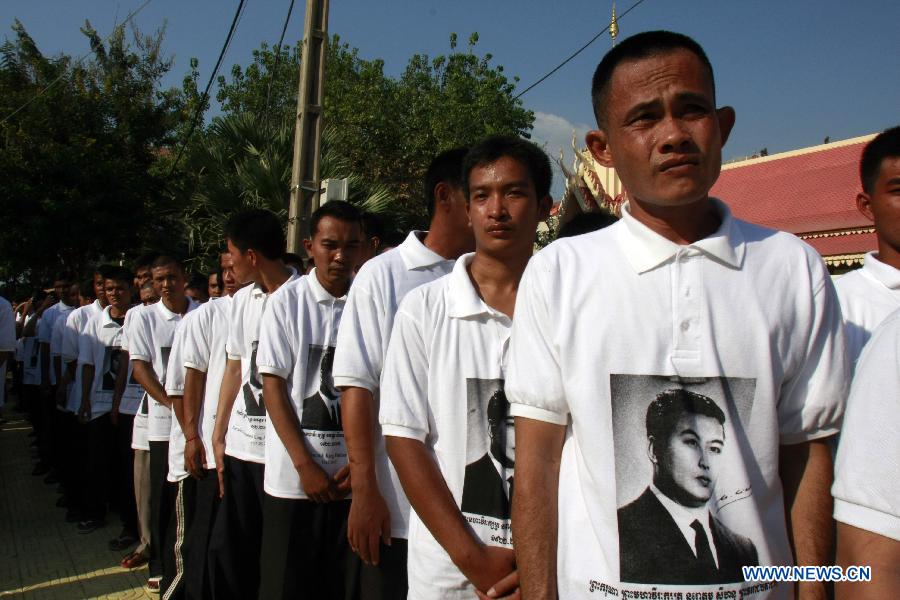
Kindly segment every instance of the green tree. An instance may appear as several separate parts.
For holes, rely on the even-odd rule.
[[[14,37],[0,47],[0,216],[7,227],[0,229],[0,278],[38,284],[62,267],[83,272],[90,262],[136,254],[146,248],[177,245],[179,238],[171,235],[173,223],[159,216],[172,213],[169,197],[165,192],[165,166],[169,147],[183,117],[181,94],[178,90],[160,90],[159,81],[172,65],[161,53],[162,29],[147,37],[135,29],[129,42],[124,28],[119,26],[105,43],[88,22],[82,29],[92,52],[82,62],[65,55],[49,58],[44,56],[18,20],[13,26]]]
[[[332,131],[331,148],[346,159],[352,172],[367,180],[387,186],[397,199],[397,209],[403,213],[417,215],[417,225],[423,225],[427,214],[421,202],[421,181],[428,164],[435,154],[449,148],[471,144],[488,134],[501,133],[528,137],[535,116],[512,97],[517,78],[507,79],[502,66],[491,64],[491,55],[478,56],[475,52],[477,33],[471,36],[465,51],[457,51],[457,36],[450,36],[450,53],[432,58],[422,54],[413,55],[399,79],[385,75],[383,61],[362,59],[357,50],[333,35],[327,47],[324,121]],[[252,63],[245,67],[234,65],[229,78],[220,77],[217,97],[227,115],[251,112],[278,121],[291,120],[295,109],[301,45],[281,48],[279,54],[264,44],[254,52]]]

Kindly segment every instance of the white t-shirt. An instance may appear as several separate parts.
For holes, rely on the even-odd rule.
[[[148,434],[149,410],[150,397],[144,390],[134,419],[132,437],[132,448],[136,450],[149,451]],[[122,330],[121,346],[122,350],[129,352],[129,333],[131,329],[131,324],[135,315],[149,307],[142,305],[136,305],[129,310],[126,314]],[[129,370],[133,367],[129,361]]]
[[[346,297],[335,298],[322,287],[314,269],[310,274],[278,288],[270,297],[266,311],[261,320],[257,362],[259,373],[274,375],[285,379],[289,400],[296,414],[312,458],[331,477],[348,462],[340,415],[340,391],[334,387],[331,371],[338,328]],[[271,496],[288,499],[306,499],[299,476],[282,442],[271,423],[267,421],[265,454],[264,491]]]
[[[265,460],[265,448],[267,416],[262,394],[262,380],[257,369],[257,358],[261,319],[267,305],[269,296],[257,283],[244,287],[236,292],[230,307],[230,325],[226,347],[228,360],[241,360],[241,384],[230,415],[226,437],[225,454],[243,460],[263,464]],[[298,279],[299,275],[291,268],[291,276],[281,285],[286,285]]]
[[[621,221],[603,230],[557,241],[533,257],[519,285],[506,386],[513,415],[567,426],[559,479],[558,593],[561,598],[590,598],[605,585],[623,592],[633,590],[681,591],[746,588],[738,563],[792,565],[778,465],[779,446],[804,442],[838,433],[849,379],[839,305],[827,270],[816,252],[793,236],[735,220],[726,206],[717,202],[723,223],[711,236],[687,246],[673,244],[632,218],[626,204]],[[672,459],[668,469],[690,497],[707,501],[719,539],[714,539],[721,574],[677,568],[681,560],[698,560],[670,519],[661,512],[648,487],[654,480],[646,424],[649,412],[657,424],[670,396],[683,394],[682,389],[703,397],[708,413],[724,418],[694,416],[705,425],[702,436],[672,435],[659,447],[656,462],[664,466],[665,451],[683,458],[686,447],[705,448],[719,437],[718,451],[685,463]],[[783,598],[792,596],[792,584],[779,584],[753,598]],[[662,430],[675,431],[681,418]],[[725,583],[703,584],[711,576]]]
[[[886,316],[900,308],[900,270],[880,261],[875,252],[868,252],[865,257],[864,266],[860,269],[847,273],[836,280],[835,285],[841,306],[849,356],[854,364],[872,333]]]
[[[171,355],[166,387],[167,393],[183,396],[187,367],[207,374],[198,427],[198,433],[203,443],[207,461],[206,468],[213,469],[216,465],[212,445],[212,434],[214,429],[219,390],[225,369],[226,356],[225,347],[229,326],[229,317],[232,298],[226,295],[221,298],[213,298],[185,317],[179,327]],[[180,427],[173,420],[172,435],[170,439],[169,472],[170,480],[175,481],[187,476],[184,466],[184,452],[186,440]]]
[[[194,318],[198,311],[186,314],[177,324],[167,364],[164,388],[168,396],[184,396],[185,371],[183,355],[183,351],[187,320]],[[188,476],[184,462],[184,452],[186,441],[183,431],[177,419],[170,411],[172,417],[169,433],[167,481],[175,483],[184,479]]]
[[[511,450],[515,435],[507,426],[508,405],[504,392],[505,365],[512,320],[484,303],[477,293],[466,271],[475,254],[459,257],[451,274],[409,292],[397,312],[381,381],[382,399],[379,416],[384,435],[415,439],[424,443],[434,456],[449,489],[473,531],[485,544],[512,549],[509,504],[514,471]],[[413,510],[409,526],[408,572],[410,598],[474,598],[474,589]]]
[[[900,542],[900,481],[897,476],[900,471],[900,309],[888,316],[874,332],[859,359],[844,419],[835,468],[835,480],[832,490],[834,498],[834,516],[836,520],[892,539]]]
[[[182,317],[180,314],[170,311],[162,300],[136,313],[129,323],[127,332],[130,360],[143,360],[151,364],[160,383],[165,387],[166,370],[176,328]],[[148,441],[169,441],[172,417],[171,409],[149,397]],[[192,299],[188,298],[187,313],[199,305]]]
[[[70,312],[64,323],[64,329],[62,334],[61,349],[60,353],[63,365],[63,372],[67,362],[78,362],[80,337],[83,333],[87,324],[91,318],[102,311],[99,301],[95,301],[88,305],[79,307]],[[81,405],[82,368],[76,368],[73,382],[70,386],[67,396],[66,410],[71,413],[77,413]],[[63,321],[58,319],[57,326]]]
[[[56,354],[54,351],[52,342],[54,327],[57,320],[61,317],[65,319],[73,307],[67,305],[60,301],[45,310],[37,324],[37,339],[40,344],[47,344],[50,348],[50,366],[49,371],[50,385],[56,385],[57,381],[55,371],[52,360],[54,356],[58,356],[60,348],[58,344]],[[39,356],[43,357],[42,352]],[[41,358],[41,363],[43,362],[43,358]]]
[[[127,382],[119,408],[120,413],[133,415],[137,410],[143,395],[143,389],[134,381],[130,362],[123,365],[121,345],[123,336],[123,328],[110,315],[110,307],[106,307],[88,321],[79,337],[78,373],[81,373],[83,365],[94,365],[94,375],[91,387],[91,420],[111,411],[117,376],[120,368],[128,367]]]
[[[4,298],[0,296],[0,352],[8,352],[12,353],[16,351],[15,317],[10,303]],[[5,388],[7,365],[13,361],[14,357],[11,353],[0,367],[0,408],[5,404]]]
[[[375,398],[374,412],[378,414],[379,394],[379,382],[397,307],[409,291],[449,273],[454,261],[445,259],[425,246],[422,242],[427,232],[412,231],[401,245],[366,262],[355,278],[347,301],[339,330],[333,372],[336,387],[359,387],[369,390]],[[380,491],[390,509],[392,537],[407,538],[410,507],[393,467],[388,458],[379,426],[375,439],[376,474]]]

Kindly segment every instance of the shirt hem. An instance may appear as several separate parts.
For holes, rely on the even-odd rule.
[[[883,536],[900,541],[900,516],[890,514],[868,507],[836,498],[834,502],[834,520]]]
[[[568,414],[562,414],[533,406],[529,405],[514,403],[510,403],[509,416],[522,417],[563,426],[568,425]]]
[[[276,367],[268,366],[257,365],[258,372],[262,374],[274,375],[284,379],[287,379],[291,372],[291,369],[281,369]]]
[[[374,394],[378,388],[378,384],[374,383],[370,380],[360,378],[352,376],[339,376],[333,375],[334,386],[340,389],[351,387],[355,387],[365,389]]]
[[[420,430],[400,425],[382,423],[381,426],[383,436],[399,437],[409,439],[413,439],[424,443],[427,438],[427,433]]]

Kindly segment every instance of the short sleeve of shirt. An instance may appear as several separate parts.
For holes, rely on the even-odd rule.
[[[847,406],[835,468],[835,480],[832,491],[834,498],[834,516],[836,520],[895,540],[900,541],[900,483],[897,476],[900,471],[900,361],[900,312],[895,312],[875,332],[860,357]]]
[[[247,299],[243,298],[234,298],[229,309],[229,332],[226,341],[226,355],[228,360],[241,360],[243,357],[243,339],[244,331],[242,315],[242,309],[246,304]]]
[[[62,355],[63,340],[65,335],[67,318],[75,312],[71,311],[66,315],[60,315],[53,324],[53,328],[51,336],[50,347],[51,354],[56,355]]]
[[[91,318],[86,325],[82,334],[78,336],[78,355],[77,360],[79,365],[94,365],[93,351],[94,341],[97,336],[97,332],[96,325],[102,317],[104,313],[101,313]]]
[[[51,340],[52,332],[54,321],[51,309],[55,311],[57,309],[52,307],[49,309],[45,310],[37,325],[36,337],[39,343],[43,343],[50,344]]]
[[[274,375],[285,379],[289,377],[294,367],[296,353],[294,346],[296,342],[289,333],[297,329],[291,326],[291,319],[297,319],[296,307],[290,307],[284,299],[295,297],[287,293],[270,296],[268,307],[261,318],[258,348],[257,353],[257,366],[259,373]]]
[[[553,338],[552,325],[554,321],[550,316],[549,279],[552,268],[540,253],[531,259],[519,285],[510,341],[510,351],[505,388],[510,404],[510,414],[560,425],[567,424],[569,412],[565,397],[559,354]]]
[[[415,315],[421,315],[421,294],[414,290],[402,301],[395,318],[380,384],[380,402],[379,419],[384,435],[414,439],[425,442],[430,432],[429,405],[428,401],[429,379],[428,373],[429,359],[424,336],[424,323]]]
[[[182,363],[183,367],[191,368],[205,373],[209,369],[210,349],[209,338],[212,324],[209,318],[213,313],[212,307],[207,307],[194,318],[185,318],[182,327],[183,331],[182,350]]]
[[[81,332],[79,328],[79,324],[84,324],[84,317],[80,314],[76,316],[76,311],[72,311],[65,320],[65,327],[62,340],[61,355],[64,361],[69,362],[77,359],[79,354],[78,342]]]
[[[151,334],[150,325],[147,319],[142,312],[138,312],[130,319],[126,333],[130,360],[141,360],[152,364],[154,354],[154,349],[150,346]]]
[[[378,389],[384,354],[384,338],[380,326],[382,316],[379,307],[369,290],[356,284],[351,289],[342,317],[337,340],[333,370],[335,387],[358,387],[366,389],[373,393]]]
[[[3,299],[0,299],[0,352],[9,352],[16,350],[15,319],[11,305]]]
[[[176,330],[170,352],[169,359],[166,369],[165,388],[166,394],[176,396],[182,396],[184,391],[185,372],[183,354],[186,329],[182,320]]]
[[[815,265],[821,272],[807,312],[811,315],[807,338],[794,373],[788,373],[782,385],[778,408],[780,438],[781,444],[795,444],[836,434],[840,429],[851,373],[844,340],[844,333],[839,303],[832,283],[823,264],[819,265],[820,260],[817,256]]]

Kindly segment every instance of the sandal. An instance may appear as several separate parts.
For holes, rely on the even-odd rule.
[[[132,569],[140,567],[149,562],[149,558],[142,553],[132,553],[121,560],[121,567],[127,569]]]

